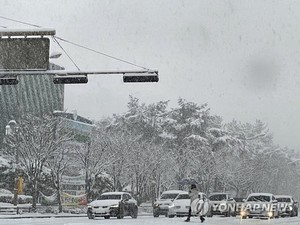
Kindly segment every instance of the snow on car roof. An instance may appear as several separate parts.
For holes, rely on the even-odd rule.
[[[270,196],[274,195],[271,193],[252,193],[248,195],[251,196],[258,196],[260,195],[265,196]]]
[[[106,192],[100,195],[121,195],[127,193],[125,194],[130,194],[126,192]]]
[[[275,198],[292,198],[292,196],[288,195],[275,195]]]
[[[188,194],[188,192],[187,191],[183,191],[178,194]]]
[[[210,196],[215,195],[230,195],[230,193],[218,192],[213,192],[215,193],[211,193]]]
[[[177,190],[167,190],[169,191],[165,191],[161,194],[167,194],[174,193],[178,193],[179,194],[180,193],[181,194],[186,192],[187,191]]]

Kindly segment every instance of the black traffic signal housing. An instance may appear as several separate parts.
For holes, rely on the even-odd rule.
[[[68,74],[66,75],[54,75],[53,82],[55,84],[83,84],[88,83],[88,79],[87,75],[76,75]]]
[[[17,76],[13,76],[9,77],[1,77],[0,80],[0,85],[16,85],[18,84],[18,80]]]
[[[123,74],[123,81],[124,83],[139,82],[158,82],[159,80],[158,73],[156,72],[152,72],[150,73],[146,73],[128,74]]]

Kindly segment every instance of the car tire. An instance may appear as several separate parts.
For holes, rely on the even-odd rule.
[[[226,212],[224,216],[226,217],[230,217],[231,212],[229,211],[227,212]]]
[[[176,215],[170,215],[167,217],[172,218],[176,217],[174,216]]]
[[[137,218],[138,214],[138,208],[136,207],[134,207],[133,211],[131,213],[131,217],[135,219]]]
[[[117,219],[123,219],[124,217],[124,208],[123,204],[120,204],[117,216]]]
[[[110,216],[104,216],[104,219],[110,219]]]
[[[242,216],[242,219],[246,219],[248,217],[246,216]],[[250,217],[249,216],[249,218],[250,218]]]
[[[153,214],[154,217],[159,217],[159,214]]]
[[[124,215],[122,214],[118,214],[117,217],[117,219],[123,219],[124,217]]]
[[[251,218],[252,220],[253,216],[248,216],[250,220]]]

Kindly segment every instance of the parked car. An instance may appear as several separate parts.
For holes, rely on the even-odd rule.
[[[106,192],[108,193],[103,193],[99,198],[99,199],[92,202],[88,204],[88,208],[87,215],[89,219],[93,219],[96,217],[105,217],[103,218],[108,219],[111,217],[118,217],[116,218],[121,219],[125,216],[130,216],[133,218],[137,218],[138,214],[138,209],[137,202],[129,193],[125,192]]]
[[[235,197],[233,198],[235,201],[235,205],[236,203],[235,207],[235,211],[237,215],[240,215],[240,213],[242,209],[242,207],[246,199],[246,197]]]
[[[292,216],[290,217],[298,216],[298,202],[294,200],[295,199],[291,196],[287,195],[275,195],[275,199],[279,202],[278,203],[279,216]]]
[[[227,217],[236,215],[235,210],[235,208],[236,204],[234,199],[232,198],[231,194],[225,193],[212,193],[209,198],[211,209],[209,216],[218,215],[223,215]]]
[[[188,213],[190,206],[190,197],[187,191],[182,193],[178,194],[179,195],[175,198],[174,203],[175,212],[177,217],[186,216],[188,215]]]
[[[274,218],[278,218],[279,216],[278,205],[274,195],[270,193],[253,193],[248,196],[243,205],[242,210],[240,214],[243,219],[255,217]]]
[[[177,217],[183,216],[187,216],[190,206],[191,202],[190,197],[188,193],[189,192],[183,192],[185,193],[181,193],[175,198],[174,202],[175,212]],[[205,200],[203,201],[208,201],[208,199],[205,193],[199,192],[199,198]]]
[[[186,194],[186,192],[185,191],[177,190],[170,190],[162,193],[159,199],[156,200],[153,205],[153,216],[155,217],[159,217],[159,215],[164,215],[171,218],[176,216],[174,201],[179,194]]]

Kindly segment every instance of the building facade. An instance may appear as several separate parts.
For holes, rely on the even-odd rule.
[[[1,144],[5,134],[5,128],[7,124],[10,120],[17,120],[24,114],[29,113],[37,115],[52,114],[56,110],[64,110],[64,84],[54,84],[52,75],[33,76],[27,75],[29,76],[18,76],[19,82],[17,85],[1,85],[0,88],[0,142]],[[65,68],[50,63],[49,70],[62,70]]]

